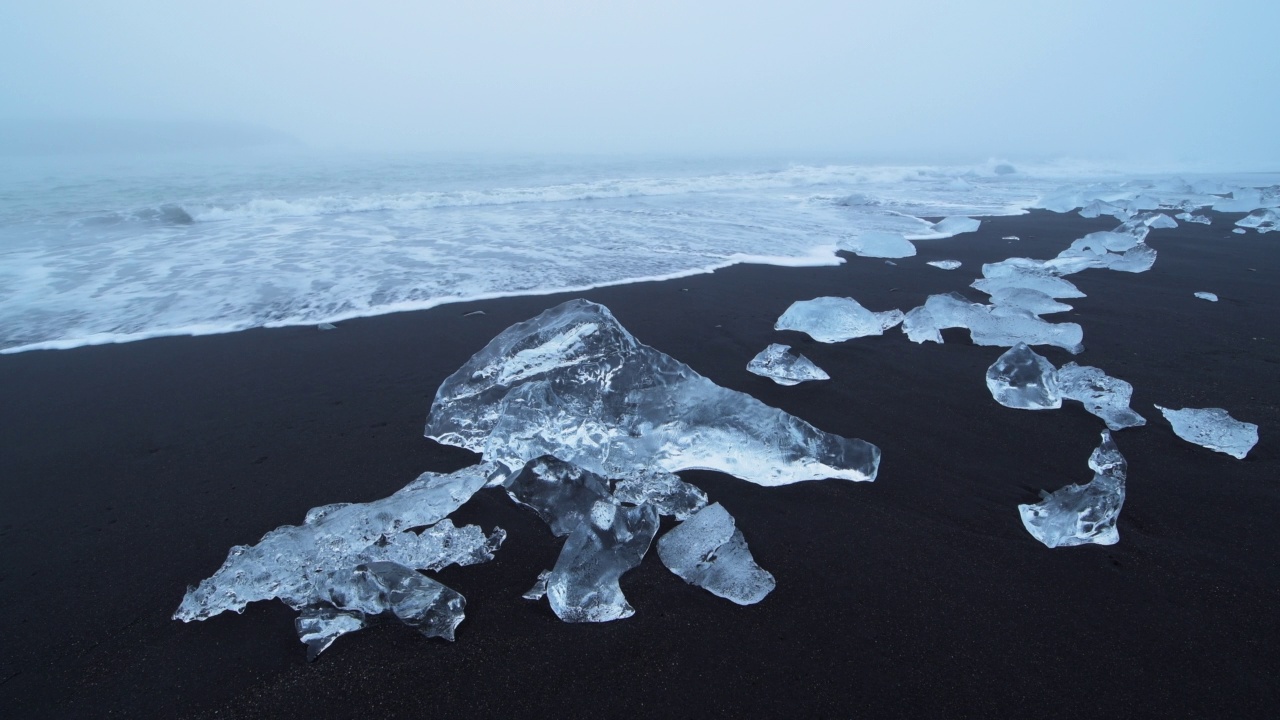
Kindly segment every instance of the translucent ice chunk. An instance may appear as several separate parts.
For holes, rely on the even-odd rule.
[[[547,455],[530,461],[519,471],[513,474],[505,481],[504,486],[512,499],[534,510],[547,524],[555,536],[562,537],[571,533],[587,516],[598,501],[613,502],[608,480],[577,466]]]
[[[1263,206],[1264,202],[1261,190],[1256,188],[1233,188],[1231,192],[1232,197],[1219,199],[1213,203],[1212,209],[1221,212],[1250,212]]]
[[[951,237],[959,234],[977,231],[981,225],[981,221],[972,218],[960,216],[948,217],[934,224],[933,231],[940,237]]]
[[[996,289],[991,295],[991,303],[995,305],[1021,308],[1037,315],[1049,314],[1069,311],[1073,309],[1071,305],[1058,302],[1048,295],[1038,290],[1016,287],[1012,288],[1006,287]]]
[[[1106,545],[1115,544],[1119,538],[1116,523],[1124,502],[1127,463],[1116,447],[1108,431],[1103,431],[1101,445],[1090,455],[1089,466],[1095,473],[1093,480],[1085,485],[1068,484],[1051,494],[1042,491],[1042,502],[1019,505],[1022,522],[1029,533],[1050,548],[1091,543]]]
[[[1209,292],[1195,292],[1194,297],[1205,300],[1213,302],[1217,302],[1219,299],[1217,295],[1213,293]]]
[[[1146,224],[1153,229],[1170,229],[1178,227],[1177,223],[1174,219],[1163,213],[1155,213],[1145,219]]]
[[[777,585],[772,575],[757,565],[748,548],[743,534],[737,529],[734,518],[717,502],[706,507],[664,535],[658,542],[658,554],[663,563],[674,573],[689,583],[741,605],[757,604]]]
[[[900,233],[880,231],[868,231],[854,238],[845,239],[839,243],[839,247],[864,257],[885,258],[900,258],[914,256],[916,252],[916,247]]]
[[[960,268],[962,264],[961,261],[953,260],[942,260],[938,261],[930,261],[926,263],[931,266],[946,270],[954,270]]]
[[[968,328],[972,342],[976,345],[1010,347],[1022,342],[1031,345],[1055,345],[1076,354],[1082,350],[1083,329],[1076,323],[1049,323],[1024,308],[986,305],[971,302],[956,293],[929,296],[924,305],[907,312],[902,328],[913,342],[943,342],[940,330],[951,328]]]
[[[830,379],[830,376],[805,357],[792,351],[789,345],[771,344],[752,359],[746,367],[749,372],[771,379],[779,385],[790,386],[806,381]]]
[[[1110,215],[1122,220],[1128,219],[1131,213],[1124,208],[1102,200],[1094,200],[1086,205],[1078,212],[1082,217],[1089,218],[1096,218],[1102,215]]]
[[[525,597],[536,598],[542,585],[556,615],[565,622],[605,622],[629,617],[635,613],[620,589],[619,580],[624,573],[638,565],[647,551],[658,528],[658,512],[651,504],[626,508],[607,502],[597,502],[586,519],[569,536],[553,569],[539,578],[539,583]]]
[[[1051,362],[1030,349],[1025,343],[1019,343],[1000,356],[988,369],[986,375],[987,386],[993,397],[1000,404],[1010,408],[1036,410],[1061,408],[1062,398],[1059,388],[1058,374]]]
[[[1129,408],[1133,390],[1132,385],[1125,381],[1108,375],[1096,367],[1080,366],[1070,361],[1057,372],[1059,387],[1063,398],[1081,402],[1087,411],[1104,420],[1109,429],[1116,430],[1145,425],[1146,420]]]
[[[999,275],[987,275],[969,285],[982,292],[992,295],[1002,290],[1021,288],[1035,290],[1055,299],[1081,298],[1086,296],[1075,285],[1065,279],[1051,274],[1042,265],[1040,270],[1027,270],[1004,273]],[[988,266],[983,266],[985,275]]]
[[[303,609],[295,621],[295,628],[300,640],[308,647],[308,659],[313,660],[333,643],[341,635],[361,629],[367,625],[363,613],[356,611],[341,611],[331,607],[310,607]]]
[[[648,469],[629,477],[618,479],[615,484],[613,495],[614,499],[624,503],[639,505],[648,504],[656,508],[660,515],[673,516],[678,520],[684,520],[707,504],[707,495],[699,488],[684,481],[676,475],[657,469]]]
[[[1185,222],[1198,223],[1207,225],[1211,224],[1211,220],[1209,217],[1202,215],[1195,215],[1188,212],[1177,214],[1176,218]]]
[[[742,393],[719,387],[680,362],[635,340],[602,305],[574,299],[503,331],[440,386],[430,412],[425,434],[443,443],[468,448],[514,468],[547,453],[607,477],[621,478],[651,467],[673,471],[696,468],[717,470],[767,486],[821,478],[873,480],[878,468],[880,449],[864,441],[831,435]]]
[[[281,527],[266,534],[256,545],[232,547],[227,559],[214,575],[188,590],[173,618],[185,621],[202,620],[225,611],[241,612],[249,602],[278,598],[296,610],[313,607],[307,619],[308,634],[314,633],[325,648],[332,640],[335,629],[352,630],[353,622],[334,617],[324,621],[314,608],[332,607],[338,610],[375,614],[387,610],[400,613],[389,605],[379,610],[368,604],[353,604],[369,583],[377,584],[390,577],[389,564],[407,568],[407,572],[438,569],[451,564],[466,565],[489,561],[506,536],[500,528],[487,536],[476,526],[457,528],[445,518],[487,482],[497,466],[485,463],[446,475],[426,473],[390,497],[369,503],[326,505],[309,510],[303,525]],[[441,592],[431,585],[416,585],[403,591],[420,595]]]
[[[1247,228],[1254,228],[1260,233],[1264,233],[1276,230],[1280,230],[1280,211],[1273,209],[1261,209],[1253,212],[1235,223],[1237,226]]]
[[[851,298],[820,297],[809,301],[798,301],[792,304],[775,323],[774,330],[794,330],[806,333],[819,342],[834,343],[865,336],[878,335],[900,323],[904,317],[900,309],[873,313]]]
[[[1226,410],[1219,408],[1197,408],[1171,409],[1156,405],[1172,427],[1175,434],[1187,441],[1240,459],[1244,459],[1258,441],[1258,428],[1256,424],[1239,421],[1231,417]]]

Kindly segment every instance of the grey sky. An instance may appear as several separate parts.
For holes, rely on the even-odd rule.
[[[1204,161],[1250,169],[1280,168],[1280,2],[1125,2],[884,1],[880,2],[583,2],[348,2],[284,0],[196,2],[9,0],[0,7],[0,117],[92,117],[234,121],[271,126],[321,147],[433,150],[756,153],[827,151],[884,157],[1065,155],[1164,161]]]

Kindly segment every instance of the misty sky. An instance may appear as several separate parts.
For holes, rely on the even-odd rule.
[[[1280,2],[1089,1],[1037,2],[966,1],[618,2],[419,2],[284,0],[193,2],[8,0],[0,6],[0,117],[208,120],[263,125],[290,133],[315,147],[465,151],[724,153],[831,152],[890,158],[1052,156],[1205,162],[1247,169],[1280,169]]]

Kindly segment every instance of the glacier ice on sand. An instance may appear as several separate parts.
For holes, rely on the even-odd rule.
[[[717,386],[682,363],[634,339],[603,305],[574,299],[505,330],[440,385],[430,412],[425,435],[443,443],[466,448],[514,468],[547,453],[607,477],[624,477],[651,466],[668,472],[696,468],[717,470],[764,486],[827,478],[867,481],[875,479],[881,451],[867,442],[826,433],[793,416],[766,405],[748,395]]]
[[[774,343],[765,348],[749,362],[746,369],[751,373],[769,378],[780,385],[791,386],[807,381],[826,380],[831,377],[806,357],[793,351],[790,346]]]
[[[748,548],[744,537],[730,514],[718,502],[704,508],[664,535],[658,542],[658,554],[665,566],[687,582],[741,605],[758,603],[777,585],[772,575],[757,565]]]
[[[1215,293],[1207,292],[1200,291],[1193,294],[1195,298],[1206,300],[1212,302],[1218,302],[1219,298]]]
[[[986,371],[986,383],[994,399],[1000,404],[1010,408],[1036,410],[1061,408],[1062,400],[1058,385],[1058,374],[1051,362],[1030,349],[1025,343],[1019,343],[998,358]]]
[[[1129,382],[1108,375],[1097,367],[1080,366],[1073,362],[1069,362],[1057,371],[1058,385],[1063,398],[1081,402],[1087,411],[1103,420],[1112,431],[1145,425],[1146,420],[1130,408],[1133,388]]]
[[[914,256],[917,251],[915,246],[900,233],[883,231],[867,231],[855,237],[842,240],[838,245],[841,249],[850,251],[859,256],[875,258],[901,258]]]
[[[1049,323],[1030,311],[1022,308],[975,303],[955,293],[928,296],[924,305],[916,307],[907,313],[903,322],[903,330],[913,342],[922,343],[928,341],[943,343],[941,329],[967,328],[975,345],[1009,347],[1022,343],[1030,345],[1055,345],[1075,354],[1082,351],[1083,329],[1076,323]]]
[[[1241,459],[1245,458],[1258,441],[1258,426],[1252,423],[1237,421],[1223,408],[1194,408],[1172,409],[1156,405],[1173,429],[1174,433],[1186,441]]]
[[[775,323],[774,330],[794,330],[806,333],[819,342],[834,343],[867,336],[879,335],[902,322],[904,313],[897,309],[879,312],[870,311],[852,298],[820,297],[811,300],[794,302]]]
[[[945,270],[954,270],[960,268],[962,264],[961,261],[953,260],[941,260],[937,261],[930,261],[925,264]]]
[[[1065,486],[1052,493],[1041,491],[1042,501],[1032,504],[1022,504],[1018,507],[1024,526],[1031,535],[1050,548],[1088,544],[1111,545],[1119,541],[1119,535],[1116,524],[1124,502],[1127,463],[1112,439],[1109,431],[1102,431],[1102,443],[1091,454],[1088,465],[1095,473],[1091,481],[1083,485],[1073,484]]]

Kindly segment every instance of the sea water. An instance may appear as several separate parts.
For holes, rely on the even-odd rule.
[[[740,262],[804,265],[837,264],[836,244],[866,231],[928,234],[924,217],[1017,214],[1064,186],[1079,186],[1087,175],[1074,168],[1012,169],[996,162],[970,166],[895,166],[767,160],[615,159],[562,157],[326,156],[293,154],[246,157],[7,158],[0,173],[0,352],[69,347],[166,335],[226,332],[254,327],[316,324],[471,299],[554,292],[700,273]]]

